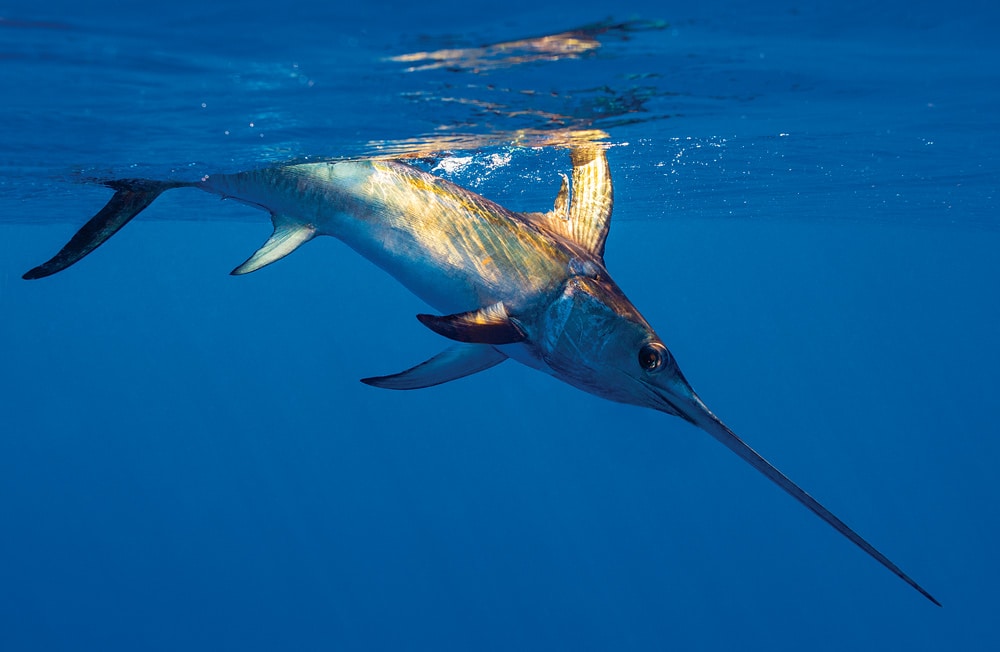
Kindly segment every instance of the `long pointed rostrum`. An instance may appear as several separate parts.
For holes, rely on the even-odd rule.
[[[835,515],[755,451],[734,433],[712,413],[697,396],[693,394],[693,400],[704,410],[690,415],[697,426],[707,432],[789,494],[909,585],[937,606],[941,606],[940,602],[884,555]]]

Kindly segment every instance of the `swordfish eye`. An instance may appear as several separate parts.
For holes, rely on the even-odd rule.
[[[649,373],[654,373],[662,369],[668,360],[670,355],[666,347],[658,342],[649,342],[640,349],[638,355],[638,361],[641,368]]]

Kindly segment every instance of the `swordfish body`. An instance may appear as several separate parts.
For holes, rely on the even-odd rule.
[[[423,325],[453,341],[448,348],[417,366],[395,374],[363,379],[368,385],[392,389],[417,389],[451,381],[489,368],[511,358],[602,398],[650,408],[677,416],[707,432],[936,605],[938,601],[872,545],[743,442],[709,410],[688,383],[667,347],[609,276],[602,259],[613,206],[612,182],[603,145],[591,142],[571,147],[572,181],[565,176],[551,211],[534,213],[515,212],[448,181],[394,160],[361,160],[278,166],[236,174],[209,176],[198,182],[167,182],[131,179],[107,182],[116,194],[53,258],[23,275],[27,280],[49,276],[72,265],[102,244],[166,190],[187,185],[268,210],[274,227],[271,237],[232,274],[245,274],[277,261],[317,235],[335,236],[393,276],[442,315],[418,314]]]

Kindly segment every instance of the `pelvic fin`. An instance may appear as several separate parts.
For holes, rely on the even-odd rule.
[[[508,357],[490,345],[457,343],[426,361],[405,371],[396,374],[362,379],[361,382],[375,387],[399,390],[408,390],[429,387],[455,380],[490,368],[505,360]]]

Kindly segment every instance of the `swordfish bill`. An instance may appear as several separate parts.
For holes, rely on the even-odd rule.
[[[438,385],[488,369],[510,358],[601,398],[657,410],[681,418],[708,433],[934,604],[941,604],[894,563],[742,441],[708,409],[689,384],[665,344],[610,277],[603,259],[613,206],[613,188],[604,144],[580,141],[570,147],[572,174],[564,177],[552,208],[546,212],[518,213],[457,185],[399,161],[368,159],[268,167],[240,173],[211,176],[195,183],[134,180],[108,181],[114,197],[53,258],[23,275],[36,280],[68,268],[95,250],[167,190],[189,186],[267,210],[274,228],[271,237],[232,273],[245,274],[274,263],[317,236],[334,236],[387,272],[441,314],[418,314],[420,322],[452,343],[444,351],[411,368],[393,374],[362,379],[371,386],[405,391]]]

